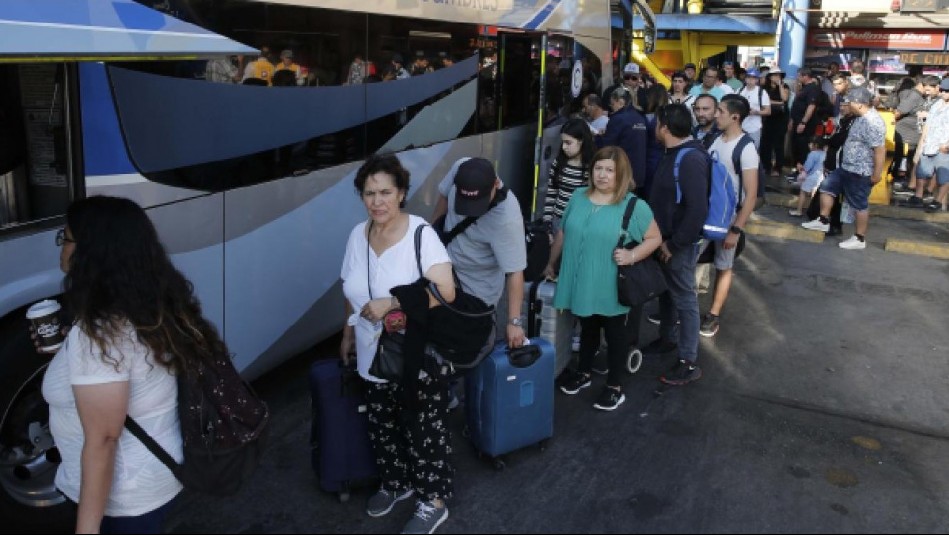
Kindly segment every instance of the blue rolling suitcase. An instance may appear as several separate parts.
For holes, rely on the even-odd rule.
[[[340,501],[344,502],[349,499],[351,487],[372,483],[377,475],[377,468],[368,433],[368,420],[363,381],[353,366],[344,367],[339,359],[315,361],[311,367],[309,376],[313,403],[313,418],[311,430],[311,465],[318,476],[320,486],[324,491],[338,493]]]
[[[491,354],[466,376],[466,403],[467,429],[473,443],[480,453],[492,457],[496,469],[502,469],[505,463],[499,456],[537,443],[543,448],[553,433],[555,349],[549,342],[541,338],[530,339],[530,344],[510,351],[504,342],[499,343]]]

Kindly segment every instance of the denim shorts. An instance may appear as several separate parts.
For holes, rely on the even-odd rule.
[[[870,180],[870,177],[850,172],[839,167],[826,176],[820,187],[820,191],[837,197],[842,194],[852,208],[857,211],[866,211],[869,206],[869,196],[873,185]]]
[[[723,245],[725,240],[713,241],[703,239],[699,248],[699,257],[706,251],[708,247],[714,247],[714,258],[713,262],[716,270],[720,271],[729,270],[733,268],[736,256],[737,248],[725,249]]]
[[[940,152],[934,155],[921,155],[919,163],[916,169],[917,178],[928,179],[935,175],[940,186],[949,183],[949,154]]]

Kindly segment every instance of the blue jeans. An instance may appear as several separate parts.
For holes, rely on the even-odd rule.
[[[155,535],[164,533],[163,526],[165,519],[177,500],[177,496],[160,507],[142,515],[126,517],[119,517],[103,516],[100,526],[100,533],[104,535],[109,534],[132,534]],[[70,500],[68,502],[75,509],[79,506]]]
[[[660,336],[663,341],[677,341],[680,359],[694,363],[697,359],[700,323],[698,299],[695,289],[695,270],[700,247],[697,243],[674,252],[668,263],[662,265],[668,287],[668,291],[661,295],[659,299],[661,324]],[[677,328],[677,318],[682,324]]]

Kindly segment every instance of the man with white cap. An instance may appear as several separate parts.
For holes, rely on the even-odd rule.
[[[632,106],[641,112],[643,111],[646,100],[646,92],[641,80],[640,71],[640,66],[635,63],[628,63],[624,66],[623,73],[623,84],[629,91],[632,97]]]
[[[456,228],[455,236],[445,245],[455,271],[463,288],[489,305],[497,306],[506,289],[508,309],[505,337],[509,347],[521,347],[526,340],[521,315],[524,287],[523,270],[527,267],[526,246],[523,220],[517,199],[503,184],[497,175],[491,162],[483,158],[460,158],[438,186],[440,195],[433,214],[433,222],[445,214],[443,242]]]
[[[760,148],[761,142],[763,123],[762,117],[770,116],[771,112],[771,101],[769,95],[759,83],[760,73],[756,69],[752,68],[746,72],[745,83],[745,87],[738,93],[749,102],[749,114],[742,123],[742,128],[753,140],[756,148]]]
[[[877,111],[872,107],[873,95],[867,88],[860,87],[849,90],[843,100],[858,117],[852,126],[842,150],[842,157],[839,167],[826,177],[820,187],[821,197],[821,210],[819,218],[802,224],[803,228],[825,232],[829,230],[829,217],[835,198],[841,194],[855,212],[855,235],[838,244],[840,248],[850,250],[861,250],[866,248],[865,238],[869,219],[868,204],[871,188],[882,179],[886,150],[885,144],[886,124]]]

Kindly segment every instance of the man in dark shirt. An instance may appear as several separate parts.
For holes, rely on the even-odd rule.
[[[792,137],[792,148],[794,161],[797,168],[794,174],[796,174],[802,169],[808,153],[808,144],[810,137],[814,135],[816,124],[816,110],[818,98],[822,90],[813,75],[810,69],[805,67],[798,70],[798,77],[801,87],[795,96],[790,112],[788,130]]]
[[[610,96],[611,113],[604,135],[596,137],[596,143],[598,148],[611,145],[618,146],[624,150],[631,164],[633,175],[633,179],[637,187],[645,181],[646,144],[647,128],[645,117],[631,105],[631,94],[625,87],[617,87]]]
[[[650,204],[664,240],[658,253],[669,290],[660,297],[660,338],[643,349],[648,353],[667,353],[678,347],[679,357],[675,365],[659,378],[662,382],[672,385],[683,385],[701,378],[701,369],[696,365],[700,322],[698,301],[695,289],[695,270],[700,236],[708,208],[709,157],[701,143],[691,138],[692,118],[688,108],[680,103],[662,107],[657,115],[656,138],[666,149],[658,165],[650,194]],[[680,159],[678,173],[674,170],[679,153],[688,150]],[[681,324],[676,335],[677,317]]]

